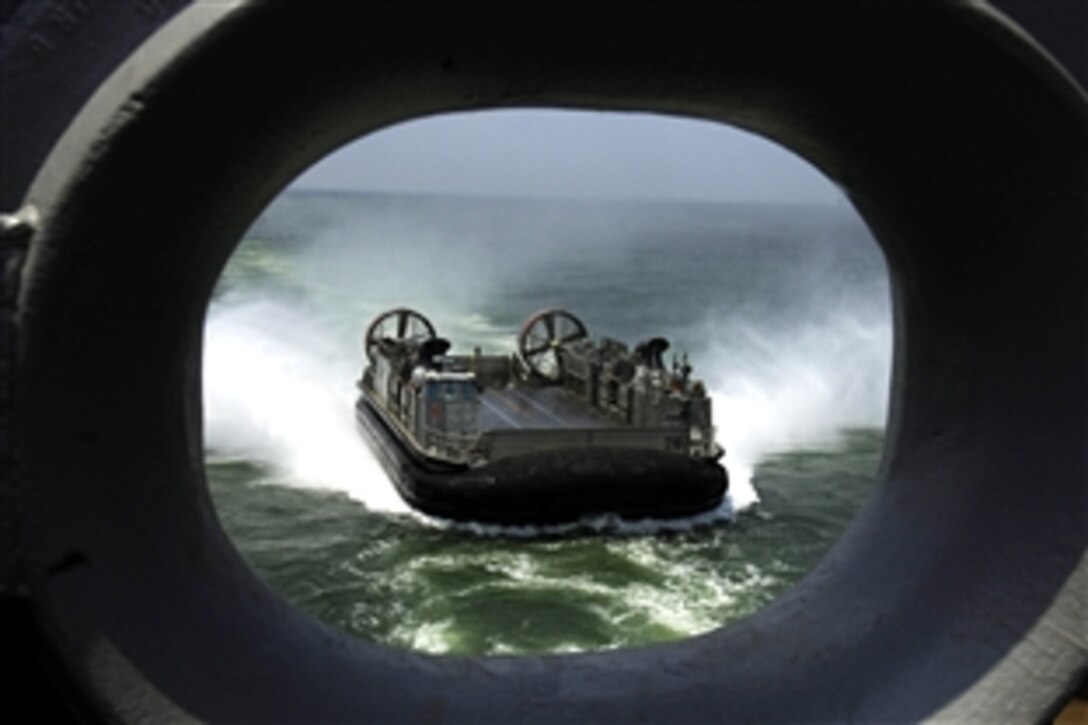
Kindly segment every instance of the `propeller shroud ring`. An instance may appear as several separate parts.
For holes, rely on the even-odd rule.
[[[520,358],[531,372],[547,380],[558,381],[563,376],[562,359],[557,350],[564,345],[588,337],[584,323],[577,317],[564,309],[550,308],[533,313],[523,324],[517,337],[517,347]]]
[[[372,362],[375,358],[375,349],[381,339],[392,339],[398,341],[420,337],[424,339],[431,339],[436,337],[436,331],[431,322],[423,315],[417,311],[406,307],[396,307],[388,310],[380,314],[368,327],[364,337],[364,346],[367,356]],[[394,335],[386,334],[390,323],[394,324]]]

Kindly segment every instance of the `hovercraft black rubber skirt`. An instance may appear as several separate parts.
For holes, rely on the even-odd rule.
[[[518,525],[563,523],[597,515],[613,514],[625,519],[674,518],[704,513],[720,505],[728,486],[727,472],[720,464],[670,452],[616,447],[590,447],[549,450],[515,456],[476,467],[445,464],[419,456],[405,445],[362,397],[355,407],[360,428],[402,497],[415,508],[427,514],[455,520]]]

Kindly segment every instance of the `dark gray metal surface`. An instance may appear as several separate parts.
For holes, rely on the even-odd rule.
[[[0,211],[14,211],[50,148],[95,89],[147,38],[192,0],[4,0],[14,8],[0,28],[0,115],[3,121],[3,141],[0,145],[0,168],[4,169],[0,189]]]
[[[713,17],[690,17],[675,9],[400,9],[328,4],[304,13],[287,4],[201,5],[183,14],[97,96],[56,148],[26,198],[42,211],[42,231],[31,240],[17,311],[18,389],[12,420],[18,442],[19,585],[32,602],[34,624],[82,703],[102,718],[313,721],[782,721],[1041,720],[1085,677],[1088,645],[1084,624],[1088,393],[1085,188],[1086,107],[1083,92],[1017,33],[978,6],[955,3],[888,3],[724,4]],[[220,531],[201,477],[199,360],[204,307],[221,265],[253,217],[300,169],[343,140],[400,120],[437,111],[507,105],[642,109],[727,121],[757,130],[806,156],[846,189],[887,253],[896,297],[896,358],[887,446],[878,495],[822,564],[794,590],[750,619],[685,643],[594,655],[535,658],[436,658],[396,652],[349,640],[290,608],[246,567]]]

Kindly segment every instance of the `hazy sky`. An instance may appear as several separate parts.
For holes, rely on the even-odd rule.
[[[506,110],[450,114],[411,121],[374,133],[335,152],[295,180],[293,188],[428,192],[566,198],[722,200],[835,203],[843,194],[809,164],[778,145],[738,129],[709,122],[652,115],[546,110]]]

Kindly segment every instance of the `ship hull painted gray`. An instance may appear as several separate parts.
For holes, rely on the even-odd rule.
[[[402,497],[412,506],[429,515],[456,520],[517,525],[563,523],[597,515],[614,514],[626,519],[685,517],[719,507],[729,484],[726,471],[719,463],[670,452],[612,447],[574,448],[540,451],[488,463],[480,467],[456,466],[423,457],[405,445],[382,418],[381,413],[360,396],[356,406],[357,423]]]

